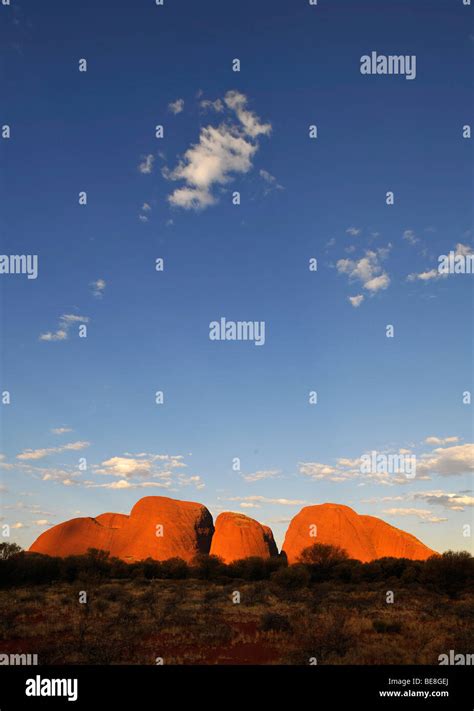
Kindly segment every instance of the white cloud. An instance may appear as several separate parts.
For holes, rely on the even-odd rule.
[[[202,100],[200,103],[201,108],[205,110],[213,110],[220,113],[224,110],[224,102],[220,99],[214,101],[206,100]]]
[[[112,457],[104,461],[99,465],[93,465],[94,474],[110,476],[119,478],[120,483],[108,484],[99,484],[92,482],[87,483],[88,487],[114,488],[130,488],[123,482],[127,482],[132,486],[156,486],[169,487],[173,485],[178,487],[193,486],[197,489],[202,489],[205,485],[199,475],[188,475],[181,471],[187,468],[183,455],[152,454],[144,452],[136,454],[125,453],[124,455]],[[159,480],[159,483],[155,481],[142,482],[136,483],[141,479]]]
[[[449,272],[443,271],[439,272],[438,268],[434,268],[420,273],[412,273],[407,276],[407,280],[411,282],[418,281],[428,282],[434,280],[445,278],[449,276]],[[471,247],[462,243],[457,243],[454,250],[452,250],[455,258],[461,256],[465,257],[473,253]]]
[[[349,296],[348,299],[353,307],[356,308],[360,306],[364,299],[364,295],[358,294],[360,295],[353,296]]]
[[[464,511],[466,507],[470,507],[474,506],[474,497],[470,495],[471,492],[452,493],[439,490],[433,490],[435,491],[417,492],[412,495],[414,499],[424,501],[429,504],[438,505],[450,510],[457,511]]]
[[[346,233],[352,236],[357,236],[361,233],[361,229],[359,228],[351,227],[347,229],[346,228]]]
[[[170,478],[172,469],[186,466],[181,460],[183,456],[165,455],[145,455],[127,456],[115,456],[103,461],[101,465],[95,467],[95,473],[121,477],[126,479],[149,476],[163,478]]]
[[[383,511],[383,513],[394,516],[417,516],[422,522],[427,523],[438,523],[443,522],[448,520],[447,518],[443,518],[433,515],[430,510],[411,508],[391,508]]]
[[[55,332],[47,332],[39,335],[39,340],[46,341],[59,341],[68,339],[70,329],[74,323],[89,323],[89,317],[81,316],[73,314],[65,314],[60,317],[58,328]]]
[[[470,443],[445,448],[441,447],[434,449],[432,453],[428,454],[424,454],[417,460],[417,473],[435,473],[444,476],[451,476],[465,474],[474,471],[474,444]]]
[[[259,174],[266,184],[265,191],[265,196],[274,190],[284,190],[284,187],[278,183],[275,177],[270,173],[264,169],[260,169]]]
[[[153,154],[149,154],[144,156],[141,162],[138,167],[139,172],[143,174],[151,174],[153,169],[154,158]]]
[[[17,455],[16,459],[23,460],[35,460],[43,458],[52,454],[68,451],[77,451],[88,447],[91,443],[83,441],[79,441],[70,443],[57,447],[38,449],[35,450],[31,449],[27,449]]]
[[[375,292],[381,289],[385,289],[389,286],[390,282],[389,276],[385,273],[371,279],[364,284],[364,288],[370,291]]]
[[[173,170],[163,169],[164,177],[172,181],[183,180],[185,185],[175,190],[167,197],[172,206],[188,209],[201,210],[216,203],[217,199],[213,191],[215,187],[227,184],[238,174],[246,174],[252,167],[252,159],[258,148],[257,138],[261,135],[268,135],[271,130],[271,124],[262,124],[257,116],[245,108],[247,100],[243,94],[233,91],[227,93],[224,100],[226,106],[234,112],[242,126],[230,121],[221,123],[218,127],[208,126],[201,129],[198,143],[189,147]]]
[[[251,474],[243,475],[243,479],[248,482],[251,483],[259,481],[266,479],[276,478],[279,474],[279,470],[260,470]]]
[[[73,428],[65,427],[60,427],[56,428],[52,428],[51,431],[54,434],[60,435],[66,433],[74,431],[71,429]]]
[[[182,99],[178,99],[173,102],[168,103],[168,108],[174,115],[178,114],[182,112],[184,108],[184,100]]]
[[[92,292],[94,296],[100,298],[102,297],[106,287],[106,283],[104,279],[100,278],[95,281],[91,282]]]
[[[428,281],[435,280],[446,277],[448,273],[441,273],[436,269],[431,269],[431,270],[418,273],[412,273],[407,276],[407,280],[412,282],[418,280],[426,282]]]
[[[362,287],[373,293],[388,287],[390,283],[390,279],[387,273],[383,269],[380,262],[386,257],[390,249],[391,245],[386,248],[375,250],[366,250],[365,254],[360,260],[355,260],[347,258],[338,260],[336,266],[339,273],[347,274],[351,281],[357,280],[362,283]]]
[[[260,135],[270,135],[272,127],[270,123],[262,124],[258,116],[245,108],[247,104],[247,96],[235,90],[227,92],[224,99],[225,103],[230,109],[234,110],[237,117],[243,126],[246,134],[254,139]]]
[[[403,239],[410,243],[408,244],[414,245],[419,242],[419,240],[416,236],[414,231],[410,229],[408,229],[403,232]]]
[[[258,495],[254,495],[252,496],[241,496],[229,497],[224,500],[231,501],[248,502],[257,504],[262,503],[279,505],[290,506],[301,505],[305,505],[309,503],[308,501],[296,499],[276,498],[269,498],[264,496]]]
[[[110,483],[100,484],[93,482],[85,482],[86,488],[91,488],[120,489],[151,488],[169,488],[172,482],[131,482],[125,479],[121,479]]]
[[[459,442],[459,436],[452,436],[441,438],[434,436],[428,436],[424,441],[428,444],[439,445],[443,445],[448,443],[452,443]]]

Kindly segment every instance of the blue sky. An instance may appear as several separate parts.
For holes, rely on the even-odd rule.
[[[2,390],[11,392],[11,404],[2,406],[3,522],[12,526],[11,539],[28,546],[46,527],[77,515],[129,510],[141,495],[166,495],[205,503],[213,514],[237,509],[271,526],[280,544],[289,519],[305,504],[333,501],[381,518],[416,535],[436,550],[470,548],[463,526],[472,523],[472,407],[462,403],[463,392],[472,390],[472,274],[437,275],[438,256],[452,250],[467,256],[472,250],[472,143],[462,137],[462,126],[472,123],[472,9],[459,2],[318,2],[235,2],[167,0],[162,8],[151,2],[90,2],[73,3],[21,1],[0,9],[6,21],[2,68],[6,97],[1,123],[11,125],[11,138],[0,142],[3,169],[2,254],[38,254],[38,279],[2,274]],[[417,455],[417,476],[361,476],[359,461],[364,452],[399,453]],[[209,340],[209,322],[222,318],[265,322],[266,344]],[[416,78],[361,75],[360,57],[373,51],[387,55],[416,55]],[[318,404],[308,404],[309,391],[318,391]],[[78,205],[78,192],[87,191],[87,205]],[[154,404],[157,390],[164,391],[164,405]],[[164,125],[164,138],[155,138],[155,125]],[[164,272],[155,271],[155,259],[164,258]],[[240,191],[241,205],[232,205],[232,192]],[[395,204],[386,205],[386,191],[394,191]],[[311,124],[317,125],[318,139],[308,138]],[[80,58],[87,58],[87,72],[77,70]],[[312,257],[319,261],[316,273],[307,268]],[[394,325],[395,337],[386,338],[386,325]],[[234,58],[241,59],[240,72],[231,71]],[[78,470],[80,457],[87,459],[87,471]],[[87,338],[78,337],[80,325],[87,325]]]

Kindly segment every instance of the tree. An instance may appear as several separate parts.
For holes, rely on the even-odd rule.
[[[299,557],[299,561],[309,567],[312,579],[320,579],[327,576],[336,566],[349,559],[347,552],[339,546],[334,546],[320,543],[316,543],[304,549]]]
[[[6,560],[17,554],[22,551],[22,547],[15,543],[10,543],[4,542],[0,544],[0,560]]]

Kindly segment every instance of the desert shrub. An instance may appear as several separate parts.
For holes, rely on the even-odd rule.
[[[108,584],[105,584],[100,587],[99,594],[101,599],[113,602],[120,602],[127,601],[131,598],[129,594],[123,587],[120,583],[112,583]]]
[[[458,552],[448,551],[440,555],[431,556],[426,562],[422,574],[422,581],[434,590],[448,594],[452,598],[456,597],[463,591],[470,588],[474,583],[474,558],[466,551]]]
[[[189,573],[189,568],[187,563],[183,559],[175,557],[177,558],[171,558],[162,562],[161,563],[161,570],[164,578],[171,579],[184,579],[188,577]]]
[[[292,626],[288,618],[280,613],[268,612],[263,614],[260,620],[260,629],[263,631],[271,631],[288,633],[292,631]]]
[[[348,559],[335,564],[331,571],[331,578],[346,583],[357,582],[361,579],[362,573],[361,571],[362,565],[358,560]]]
[[[190,576],[194,578],[206,580],[219,580],[226,575],[227,568],[220,557],[213,555],[199,554],[195,556],[190,569]]]
[[[308,585],[310,581],[310,574],[303,564],[297,564],[286,567],[281,567],[271,575],[271,581],[286,590],[297,590]]]
[[[269,604],[268,597],[269,599],[270,592],[268,583],[265,581],[258,581],[247,588],[245,592],[245,601],[250,605],[265,605]]]
[[[230,577],[252,581],[256,581],[269,579],[273,573],[285,565],[285,561],[277,557],[273,557],[266,559],[259,557],[249,557],[241,560],[235,561],[227,566],[227,573]]]
[[[378,633],[400,633],[402,629],[401,623],[394,621],[388,621],[377,619],[373,621],[373,629]]]
[[[288,662],[300,664],[308,664],[310,659],[315,658],[318,664],[326,664],[341,660],[357,646],[357,636],[349,628],[350,613],[343,609],[339,609],[333,613],[318,617],[301,620],[295,635],[297,642],[297,649],[289,655]]]

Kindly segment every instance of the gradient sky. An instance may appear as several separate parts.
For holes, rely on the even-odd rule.
[[[271,526],[280,544],[289,520],[304,505],[329,501],[346,504],[413,533],[436,550],[471,548],[462,526],[472,523],[472,407],[462,403],[463,392],[472,390],[472,273],[437,277],[438,255],[472,250],[472,142],[462,137],[462,126],[472,122],[472,9],[452,0],[369,2],[321,0],[316,8],[297,1],[166,0],[160,8],[151,0],[79,2],[21,0],[1,9],[4,36],[1,67],[5,98],[0,123],[11,125],[11,138],[0,141],[2,167],[1,254],[38,254],[39,278],[1,275],[2,337],[1,390],[11,392],[12,403],[2,407],[2,523],[12,526],[10,539],[27,547],[46,527],[71,517],[113,511],[126,513],[141,496],[154,494],[204,502],[215,516],[222,510],[239,510]],[[417,477],[362,476],[357,459],[366,451],[397,452],[402,449],[418,455]],[[266,321],[266,344],[209,341],[209,323],[219,318]],[[360,75],[360,56],[371,53],[417,56],[417,77]],[[211,135],[207,154],[203,142],[209,125],[220,131]],[[307,136],[310,124],[318,125],[318,139]],[[87,191],[87,206],[78,205],[78,192]],[[319,259],[317,273],[307,268],[311,257]],[[395,193],[395,205],[386,206],[386,191]],[[155,272],[155,259],[164,258],[164,272]],[[164,125],[164,139],[154,138],[157,124]],[[164,405],[154,404],[157,390],[164,391]],[[395,326],[395,338],[386,338],[386,324]],[[241,205],[232,205],[233,190],[241,193]],[[312,390],[318,392],[318,405],[307,403]],[[80,58],[87,59],[87,73],[77,70]],[[241,60],[241,72],[231,71],[234,58]],[[78,470],[80,457],[87,459],[87,471]],[[240,457],[241,471],[232,470],[234,457]],[[79,338],[80,325],[87,325],[87,338]],[[199,210],[185,201],[197,195]],[[239,150],[228,152],[234,138]]]

